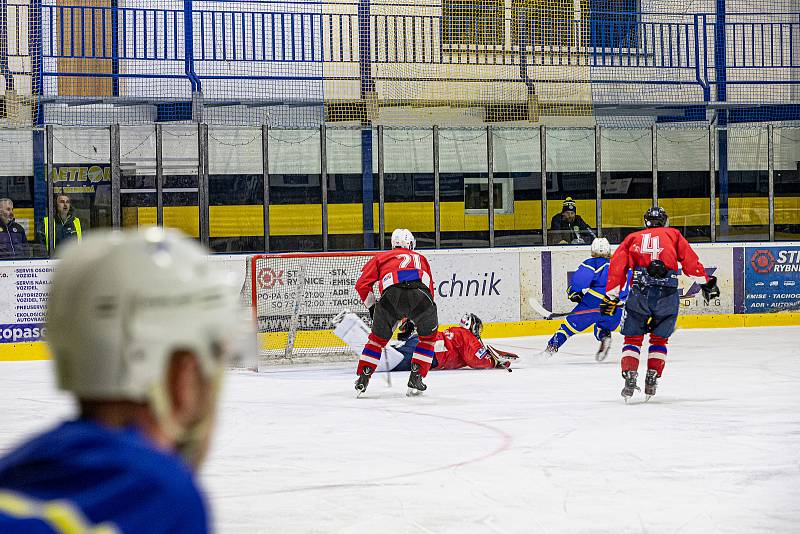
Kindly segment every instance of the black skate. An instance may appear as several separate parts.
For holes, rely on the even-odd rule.
[[[653,369],[649,369],[646,376],[645,381],[645,389],[646,401],[648,401],[656,392],[658,381],[657,371]]]
[[[637,384],[638,371],[625,371],[621,374],[625,380],[625,384],[621,392],[621,394],[627,403],[628,400],[633,394],[635,390],[640,390]]]
[[[605,360],[607,356],[611,346],[611,336],[610,334],[600,339],[600,346],[597,352],[595,357],[598,362]]]
[[[428,387],[423,383],[419,364],[415,363],[411,363],[411,372],[409,377],[407,395],[410,396],[414,396],[422,394]]]
[[[366,390],[373,372],[373,369],[369,367],[364,367],[358,377],[355,383],[355,388],[357,392],[357,397],[360,397]]]

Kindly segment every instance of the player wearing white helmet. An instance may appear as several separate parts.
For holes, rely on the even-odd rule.
[[[0,461],[0,531],[22,531],[21,522],[37,532],[59,531],[60,518],[76,532],[206,532],[209,528],[205,504],[196,485],[193,472],[203,460],[209,442],[221,378],[234,350],[255,349],[252,321],[243,317],[234,281],[213,269],[203,249],[194,241],[175,231],[152,228],[139,232],[95,232],[81,242],[58,248],[64,254],[53,275],[47,310],[47,341],[54,360],[59,387],[75,396],[80,415],[27,442]]]
[[[416,241],[409,229],[395,229],[391,236],[392,249],[375,255],[363,268],[355,287],[373,319],[372,329],[358,364],[355,388],[360,396],[366,390],[371,376],[378,366],[382,353],[393,333],[394,328],[402,318],[410,318],[417,326],[419,341],[414,350],[408,385],[408,395],[421,394],[427,387],[422,381],[433,363],[435,338],[438,325],[437,309],[434,300],[433,281],[429,264],[423,255],[415,251]],[[377,282],[382,297],[377,301],[373,288]]]
[[[606,238],[595,238],[591,245],[591,258],[584,260],[573,275],[567,290],[568,298],[577,304],[570,315],[566,317],[560,327],[549,341],[546,352],[553,354],[573,335],[579,333],[594,325],[594,334],[601,344],[595,356],[598,361],[604,360],[610,347],[611,332],[618,327],[621,319],[621,312],[608,316],[600,314],[599,307],[605,296],[605,291],[608,274],[609,260],[611,256],[611,246]],[[626,287],[622,296],[623,300],[628,291]]]

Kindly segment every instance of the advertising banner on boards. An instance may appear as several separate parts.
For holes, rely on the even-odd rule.
[[[287,331],[294,311],[298,311],[298,325],[300,329],[328,329],[330,317],[346,308],[364,315],[366,311],[354,287],[363,265],[369,260],[369,256],[350,256],[316,257],[308,259],[274,257],[257,261],[255,279],[260,329],[264,331]],[[503,261],[498,263],[496,251],[422,252],[430,262],[433,278],[434,299],[437,305],[440,324],[457,323],[466,312],[476,313],[485,322],[520,321],[520,291],[518,251],[503,251]],[[227,270],[241,273],[243,283],[246,263],[243,257],[235,257],[224,262]],[[298,288],[302,288],[302,298],[296,299]],[[301,271],[304,275],[302,284],[300,280]]]
[[[703,299],[698,281],[685,276],[679,276],[680,313],[698,315],[728,313],[734,313],[734,292],[733,253],[731,247],[701,246],[694,247],[709,275],[716,276],[721,293],[720,297],[707,303]],[[591,256],[588,247],[580,250],[554,251],[552,255],[552,300],[554,312],[567,312],[576,305],[569,301],[566,290],[574,273],[583,261]]]
[[[771,312],[789,309],[800,310],[800,247],[776,247],[746,247],[744,261],[745,283],[745,313],[758,313]]]
[[[44,336],[44,325],[46,313],[47,296],[53,265],[42,262],[30,263],[11,262],[0,264],[0,344],[41,341]]]

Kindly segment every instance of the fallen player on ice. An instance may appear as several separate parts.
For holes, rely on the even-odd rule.
[[[468,313],[461,320],[460,325],[437,332],[434,347],[435,354],[431,369],[442,370],[465,368],[482,369],[502,368],[510,371],[511,362],[519,357],[484,344],[480,337],[483,327],[482,322],[476,315]],[[401,325],[397,341],[385,347],[377,372],[394,371],[409,371],[414,350],[419,340],[418,336],[414,333],[414,324],[407,320]],[[357,354],[361,354],[367,341],[370,329],[355,313],[345,311],[332,321],[335,326],[334,333]]]

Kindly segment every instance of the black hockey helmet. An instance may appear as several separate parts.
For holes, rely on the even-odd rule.
[[[665,210],[660,207],[652,207],[647,210],[644,215],[644,223],[646,227],[662,227],[667,226],[668,216]]]
[[[480,339],[483,327],[483,324],[481,320],[477,315],[470,313],[466,313],[461,319],[460,324],[462,327],[467,329],[475,336]]]

